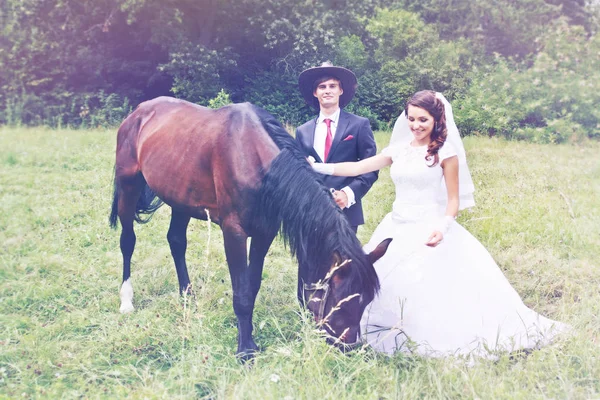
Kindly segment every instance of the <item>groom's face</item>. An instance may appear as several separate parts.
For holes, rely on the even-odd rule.
[[[332,108],[339,107],[339,103],[340,97],[343,93],[343,91],[339,80],[333,78],[324,81],[318,84],[317,85],[313,93],[313,94],[317,99],[319,103],[321,108]]]

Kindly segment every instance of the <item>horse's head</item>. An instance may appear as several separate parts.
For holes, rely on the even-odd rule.
[[[304,285],[303,292],[304,300],[307,307],[313,314],[318,326],[324,329],[330,337],[328,341],[332,344],[343,346],[357,343],[361,319],[364,309],[373,299],[378,287],[378,280],[373,266],[374,262],[384,255],[392,239],[385,239],[372,252],[366,255],[359,260],[344,259],[338,254],[334,254],[334,262],[325,276],[316,282]]]

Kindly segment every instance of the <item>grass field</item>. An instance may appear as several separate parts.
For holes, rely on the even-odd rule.
[[[219,398],[277,399],[500,398],[515,399],[555,398],[600,399],[600,142],[576,146],[539,145],[482,138],[464,139],[477,189],[475,210],[461,214],[458,220],[487,247],[527,305],[548,316],[574,325],[574,336],[522,358],[481,362],[471,367],[452,359],[434,360],[402,356],[386,357],[364,348],[347,356],[326,345],[317,335],[309,317],[298,306],[295,295],[297,265],[277,238],[268,255],[254,319],[257,343],[264,348],[251,367],[241,365],[234,356],[237,332],[231,302],[231,291],[219,227],[194,220],[189,229],[188,264],[197,297],[181,299],[166,237],[170,212],[167,206],[160,209],[149,224],[137,227],[137,245],[132,265],[136,311],[129,315],[120,315],[118,293],[122,271],[118,231],[109,230],[108,217],[111,202],[115,130],[75,131],[0,127],[0,398]],[[393,189],[387,168],[365,200],[368,224],[359,229],[359,238],[364,242],[391,207]],[[389,133],[376,133],[380,149],[388,142]]]

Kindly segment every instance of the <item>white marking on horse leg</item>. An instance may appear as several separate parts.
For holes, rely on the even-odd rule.
[[[119,294],[121,302],[120,311],[122,313],[129,313],[135,311],[132,303],[133,299],[133,288],[129,278],[123,283]]]

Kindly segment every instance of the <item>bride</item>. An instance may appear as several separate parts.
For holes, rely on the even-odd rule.
[[[378,351],[389,353],[399,351],[426,356],[441,357],[451,355],[494,357],[498,352],[537,348],[550,342],[556,334],[568,329],[567,325],[546,318],[527,308],[482,244],[454,220],[458,211],[474,205],[474,189],[460,136],[453,119],[451,106],[440,93],[422,91],[413,95],[395,126],[390,145],[378,155],[356,162],[330,164],[312,163],[318,173],[341,176],[356,176],[391,165],[390,173],[397,192],[392,211],[386,215],[365,247],[367,253],[385,238],[394,238],[387,252],[375,265],[381,284],[380,293],[365,310],[361,322],[361,338]]]

